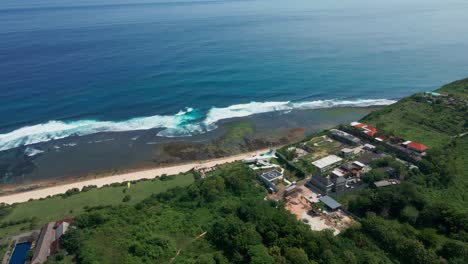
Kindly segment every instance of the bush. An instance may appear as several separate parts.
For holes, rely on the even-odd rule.
[[[68,190],[62,195],[63,198],[67,198],[71,196],[79,193],[81,191],[77,188],[73,188]]]
[[[162,175],[158,178],[162,181],[167,181],[175,179],[175,176],[173,175],[167,176],[169,175],[164,174]]]
[[[131,200],[131,196],[127,194],[128,195],[125,195],[122,201],[125,202],[129,202]]]
[[[92,189],[96,189],[98,187],[95,185],[87,185],[89,186],[85,186],[82,188],[82,192],[86,192]]]

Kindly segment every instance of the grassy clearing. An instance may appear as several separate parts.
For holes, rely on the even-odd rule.
[[[27,218],[37,217],[36,224],[41,225],[51,221],[63,218],[72,217],[84,212],[86,206],[91,207],[100,206],[117,205],[123,203],[122,200],[126,195],[130,195],[131,199],[125,204],[134,204],[148,197],[152,194],[159,193],[178,186],[182,187],[187,186],[194,182],[193,174],[190,173],[186,174],[179,174],[172,179],[163,181],[159,179],[144,181],[132,184],[131,188],[124,191],[127,187],[106,187],[99,189],[93,189],[86,192],[81,192],[67,198],[55,197],[18,204],[14,206],[13,211],[4,218],[1,222],[14,221]],[[28,229],[30,224],[15,225],[0,229],[0,237],[15,234]]]
[[[441,93],[446,93],[455,96],[466,98],[468,98],[468,78],[460,80],[459,80],[446,85],[445,85],[439,89],[437,91]]]
[[[382,110],[374,112],[364,118],[363,122],[376,126],[380,130],[387,134],[394,135],[405,139],[419,142],[431,147],[441,147],[448,143],[453,136],[463,132],[464,117],[464,113],[439,105],[431,104],[417,96],[413,96],[404,99],[393,105],[387,107]]]

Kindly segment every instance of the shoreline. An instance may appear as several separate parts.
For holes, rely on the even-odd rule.
[[[30,200],[36,200],[47,197],[65,193],[68,189],[77,188],[82,189],[84,186],[95,185],[99,188],[114,183],[118,183],[148,179],[159,177],[164,174],[169,175],[173,175],[189,171],[194,168],[199,167],[212,167],[218,165],[229,163],[241,160],[246,157],[254,155],[258,152],[265,152],[269,150],[268,148],[254,151],[246,152],[239,154],[220,158],[205,160],[197,162],[193,161],[189,163],[172,166],[162,167],[131,172],[102,177],[94,179],[79,181],[72,183],[58,185],[51,187],[40,188],[29,191],[0,196],[0,203],[11,204],[26,202]]]

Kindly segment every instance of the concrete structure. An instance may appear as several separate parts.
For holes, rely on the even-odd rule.
[[[37,264],[46,262],[51,252],[50,248],[55,239],[55,233],[53,228],[54,226],[54,222],[51,222],[47,224],[41,229],[41,232],[37,243],[36,246],[31,263],[33,264]]]
[[[330,155],[326,157],[312,162],[313,165],[318,168],[321,173],[322,173],[330,169],[335,165],[336,165],[342,161],[342,158],[339,157],[335,155]]]
[[[342,158],[343,156],[344,158],[352,156],[354,154],[354,150],[349,148],[343,148],[341,151]]]
[[[335,178],[333,182],[334,182],[333,190],[337,193],[339,193],[343,192],[346,188],[347,183],[347,179],[344,177],[339,177]]]
[[[284,178],[283,177],[283,172],[281,172],[277,170],[273,170],[273,171],[264,172],[258,176],[261,181],[270,189],[275,192],[279,191],[278,190],[278,189],[274,183],[272,183],[276,180]]]
[[[358,168],[363,169],[366,165],[358,161],[354,161],[353,164],[354,166],[355,164]]]
[[[259,176],[270,182],[272,182],[278,179],[282,179],[283,175],[280,171],[276,170],[273,170],[271,171],[260,174],[262,175]]]
[[[61,236],[67,232],[70,224],[67,222],[63,222],[57,226],[55,230],[55,240],[59,240]]]
[[[400,184],[400,181],[393,179],[385,179],[387,180],[378,181],[373,183],[373,186],[376,188],[380,188],[389,186],[394,185]]]
[[[373,151],[377,148],[375,146],[367,143],[365,144],[364,145],[364,149],[369,151]]]
[[[319,198],[320,201],[324,203],[327,208],[332,211],[334,211],[340,208],[341,206],[341,204],[337,202],[337,201],[332,198],[328,196],[324,196],[324,197]]]
[[[321,175],[314,175],[306,185],[310,187],[323,195],[327,195],[331,192],[333,187],[333,183],[330,179],[330,177]]]
[[[297,191],[298,190],[300,189],[296,187],[299,187],[295,184],[293,184],[289,186],[285,189],[284,194],[284,196],[287,196]]]
[[[330,132],[331,137],[335,138],[335,139],[347,144],[353,145],[357,145],[361,144],[361,140],[358,138],[350,134],[340,130],[336,129],[331,129],[331,134]]]

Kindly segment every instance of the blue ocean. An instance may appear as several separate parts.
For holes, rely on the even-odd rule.
[[[468,2],[464,0],[408,0],[386,1],[364,0],[343,1],[215,0],[131,0],[24,0],[0,2],[0,150],[77,135],[87,135],[100,132],[142,130],[160,127],[159,137],[188,136],[212,130],[220,120],[268,112],[351,106],[385,105],[412,93],[435,89],[442,84],[468,76]]]

